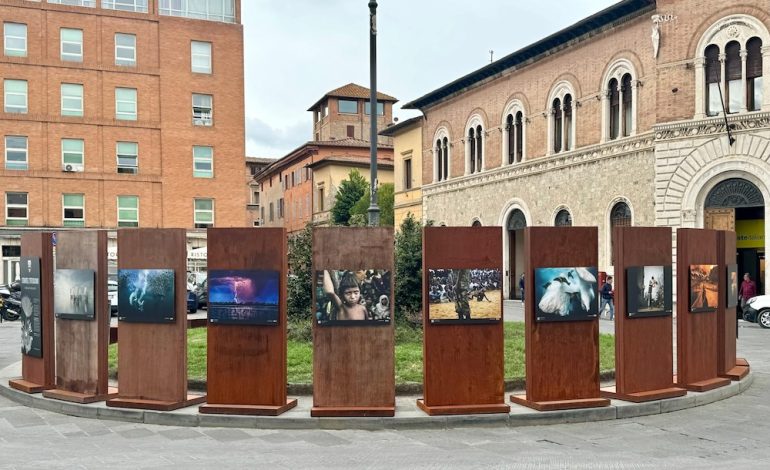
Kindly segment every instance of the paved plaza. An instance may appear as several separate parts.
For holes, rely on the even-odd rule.
[[[770,332],[741,321],[739,353],[750,360],[755,378],[754,385],[741,395],[704,406],[678,412],[639,418],[591,423],[511,428],[501,427],[387,431],[283,430],[172,427],[77,418],[24,407],[0,397],[0,468],[28,469],[43,468],[344,468],[608,468],[632,469],[689,468],[770,468],[770,452],[766,444],[770,423],[770,347]],[[0,323],[0,369],[20,360],[18,323]]]

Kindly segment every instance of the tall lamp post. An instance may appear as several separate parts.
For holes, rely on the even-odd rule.
[[[370,123],[370,205],[368,209],[368,226],[379,226],[380,222],[380,210],[377,203],[377,136],[377,97],[376,74],[376,39],[377,31],[376,10],[378,5],[376,0],[370,0],[368,4],[370,12]]]

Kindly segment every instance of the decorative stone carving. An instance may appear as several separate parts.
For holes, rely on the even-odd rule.
[[[705,208],[727,208],[750,207],[764,206],[764,199],[759,189],[753,184],[746,180],[738,178],[733,178],[721,182],[710,191],[706,199]]]
[[[655,126],[655,141],[661,141],[685,137],[704,136],[719,134],[726,134],[728,124],[733,133],[748,130],[755,130],[759,129],[770,128],[770,113],[753,113],[749,115],[737,115],[729,116],[726,125],[723,117],[709,119],[668,125]]]
[[[657,59],[659,51],[660,41],[660,25],[663,21],[660,15],[652,15],[652,23],[653,21],[651,37],[653,48],[653,57]]]

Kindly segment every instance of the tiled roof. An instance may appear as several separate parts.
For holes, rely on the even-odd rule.
[[[349,138],[320,141],[311,141],[306,144],[311,145],[329,147],[345,147],[366,148],[370,148],[370,141],[361,139]],[[379,143],[377,148],[393,148],[392,144]]]
[[[322,159],[307,165],[311,168],[316,168],[318,167],[336,163],[369,168],[371,160],[369,156],[340,155],[342,156],[327,156]],[[377,167],[384,169],[393,169],[393,160],[387,159],[378,159]]]
[[[263,157],[254,157],[246,156],[246,161],[250,163],[270,164],[274,162],[278,159],[275,158]]]
[[[327,93],[311,106],[307,111],[312,111],[317,108],[320,103],[328,97],[348,98],[365,99],[370,98],[370,89],[354,83],[350,83]],[[377,98],[379,101],[392,102],[394,103],[398,101],[396,98],[378,91]]]
[[[421,125],[422,123],[423,116],[417,116],[407,120],[391,125],[378,133],[380,135],[388,137],[393,137],[397,133],[407,128],[412,126]]]

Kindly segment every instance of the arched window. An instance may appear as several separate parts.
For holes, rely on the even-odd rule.
[[[620,92],[617,79],[614,78],[610,80],[608,88],[609,96],[609,103],[610,109],[609,114],[610,118],[609,127],[609,139],[612,140],[617,138],[619,134],[620,116]]]
[[[556,98],[553,102],[552,115],[553,113],[553,147],[554,153],[559,153],[562,149],[562,127],[563,123],[562,114],[562,108],[560,99]]]
[[[626,203],[621,201],[615,204],[612,209],[610,217],[611,227],[626,226],[631,226],[632,216],[630,208]]]
[[[621,93],[622,105],[622,135],[626,137],[631,135],[633,128],[633,99],[632,78],[630,74],[625,74],[622,79]]]
[[[763,97],[763,83],[762,70],[763,66],[762,55],[762,39],[753,36],[747,43],[746,75],[747,89],[747,107],[748,111],[758,111],[761,109]]]
[[[719,83],[721,79],[721,64],[719,60],[719,55],[720,51],[718,46],[714,45],[709,45],[705,51],[705,70],[707,90],[706,104],[707,102],[706,115],[713,116],[720,112],[722,108],[721,103],[721,93]]]
[[[468,143],[469,141],[468,149],[469,149],[467,157],[469,159],[470,171],[471,174],[476,172],[476,166],[475,168],[476,161],[475,157],[476,151],[476,146],[475,129],[471,127],[468,132]]]
[[[472,227],[481,227],[482,225],[482,223],[478,220],[474,220],[472,224]]]
[[[435,163],[434,178],[436,182],[444,181],[449,178],[449,153],[450,147],[446,129],[442,127],[436,134],[436,139],[434,151],[435,159]]]
[[[514,114],[508,114],[506,118],[506,123],[505,127],[507,148],[506,146],[507,160],[508,164],[517,163],[523,161],[523,143],[524,131],[523,127],[524,123],[523,113],[518,111]]]
[[[564,96],[564,124],[563,122],[564,130],[564,151],[572,150],[574,147],[572,131],[572,121],[573,117],[572,100],[572,96],[568,94]]]
[[[476,167],[477,173],[481,171],[483,167],[483,137],[484,133],[481,125],[476,126],[476,153],[475,157],[476,161]]]
[[[554,226],[559,227],[568,227],[572,226],[572,218],[570,212],[566,209],[562,209],[558,211],[555,217]]]
[[[506,119],[506,127],[507,151],[508,164],[513,164],[516,160],[516,130],[514,126],[514,116],[511,114],[509,114]]]
[[[523,114],[520,110],[516,115],[515,123],[516,151],[516,162],[521,162],[523,159]]]
[[[725,51],[726,55],[725,61],[726,87],[725,105],[728,113],[736,113],[740,111],[743,106],[743,100],[744,94],[742,88],[742,64],[740,55],[741,47],[737,41],[732,41],[727,44]]]

